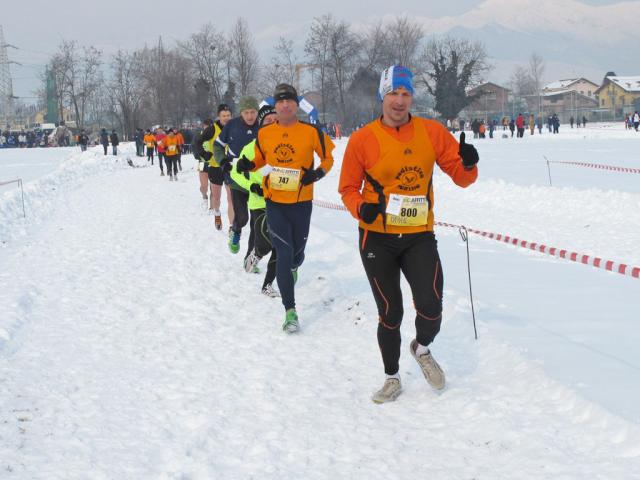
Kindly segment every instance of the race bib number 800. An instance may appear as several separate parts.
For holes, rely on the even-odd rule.
[[[428,205],[426,196],[408,196],[395,194],[391,194],[388,203],[386,211],[387,213],[387,224],[398,226],[423,226],[427,224],[428,220]]]
[[[276,167],[274,167],[269,174],[270,184],[270,188],[275,190],[290,191],[295,191],[299,188],[300,170],[296,169],[291,169]]]

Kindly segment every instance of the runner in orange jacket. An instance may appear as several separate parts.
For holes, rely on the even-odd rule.
[[[148,128],[144,136],[144,143],[146,147],[147,161],[151,161],[151,165],[153,165],[154,155],[155,142],[155,138]]]
[[[165,149],[165,160],[170,181],[177,181],[177,175],[178,169],[177,164],[180,153],[180,147],[178,138],[173,129],[169,129],[168,134],[163,141],[163,145]]]
[[[436,121],[412,116],[409,112],[413,98],[412,74],[406,67],[394,66],[383,71],[378,94],[382,102],[382,116],[352,134],[343,159],[339,188],[344,203],[353,216],[359,220],[360,254],[377,305],[379,320],[377,336],[387,378],[382,388],[373,395],[373,402],[380,403],[394,400],[401,392],[399,372],[400,330],[403,312],[400,272],[404,275],[410,286],[416,311],[416,339],[411,342],[410,351],[419,364],[428,382],[437,390],[445,387],[444,373],[431,354],[428,347],[439,331],[441,323],[443,278],[436,240],[433,232],[434,214],[433,172],[436,165],[453,179],[458,186],[465,187],[476,181],[478,156],[474,147],[464,143],[464,132],[459,145],[443,125]]]
[[[175,134],[178,144],[178,150],[177,163],[179,171],[182,171],[181,160],[182,150],[183,152],[185,140],[182,134],[179,130],[175,129]]]
[[[278,122],[258,129],[253,162],[243,157],[239,159],[236,168],[239,173],[254,170],[267,165],[270,170],[263,180],[263,191],[266,202],[267,220],[274,247],[277,253],[276,276],[285,310],[284,332],[293,333],[299,329],[298,317],[295,305],[294,285],[297,279],[298,269],[305,257],[304,252],[309,231],[313,196],[313,183],[323,178],[333,165],[332,152],[334,145],[330,138],[316,126],[298,121],[296,114],[299,106],[299,98],[294,87],[287,84],[278,84],[273,95]],[[315,167],[314,152],[320,159],[320,164]]]

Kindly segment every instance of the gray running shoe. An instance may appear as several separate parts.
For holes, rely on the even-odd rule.
[[[256,255],[255,254],[253,250],[244,260],[244,268],[247,273],[252,273],[257,266],[261,258]]]
[[[281,296],[279,292],[271,285],[273,284],[267,284],[262,290],[262,294],[267,296],[271,298],[276,298]]]
[[[445,376],[442,369],[432,355],[430,351],[418,357],[415,354],[418,344],[417,340],[413,339],[410,345],[410,350],[412,355],[419,364],[424,376],[427,381],[434,389],[441,390],[445,387]]]
[[[372,399],[373,402],[379,404],[390,402],[395,400],[400,394],[402,390],[401,383],[399,379],[395,378],[387,378],[382,388],[373,394]]]

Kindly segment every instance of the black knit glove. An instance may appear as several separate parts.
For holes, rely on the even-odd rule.
[[[209,161],[212,157],[212,153],[207,151],[204,151],[202,156],[205,161]]]
[[[315,182],[319,180],[325,176],[324,170],[320,167],[316,169],[308,169],[308,170],[303,167],[304,172],[301,181],[302,185],[308,185]]]
[[[250,186],[250,191],[255,194],[260,195],[258,196],[264,197],[264,193],[262,188],[260,184],[256,183],[252,183]]]
[[[364,223],[369,224],[373,223],[381,212],[380,209],[380,205],[377,203],[363,203],[360,208],[359,213],[360,217]]]
[[[232,164],[232,158],[228,157],[225,157],[220,160],[219,165],[223,172],[224,173],[229,173],[232,169],[233,165]]]
[[[462,159],[462,162],[465,168],[471,168],[477,164],[479,160],[479,156],[477,151],[473,145],[467,144],[465,142],[465,134],[463,131],[460,135],[459,155]]]
[[[236,165],[236,171],[239,173],[247,173],[254,169],[255,167],[255,163],[244,156],[242,156],[238,161]]]

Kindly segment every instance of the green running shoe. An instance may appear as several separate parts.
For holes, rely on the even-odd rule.
[[[286,310],[285,320],[282,327],[284,332],[290,333],[294,333],[298,331],[299,327],[298,318],[296,310],[294,308]]]
[[[233,230],[230,230],[229,235],[229,241],[228,246],[231,253],[236,254],[239,252],[240,247],[239,243],[240,239],[240,234],[232,231]]]

